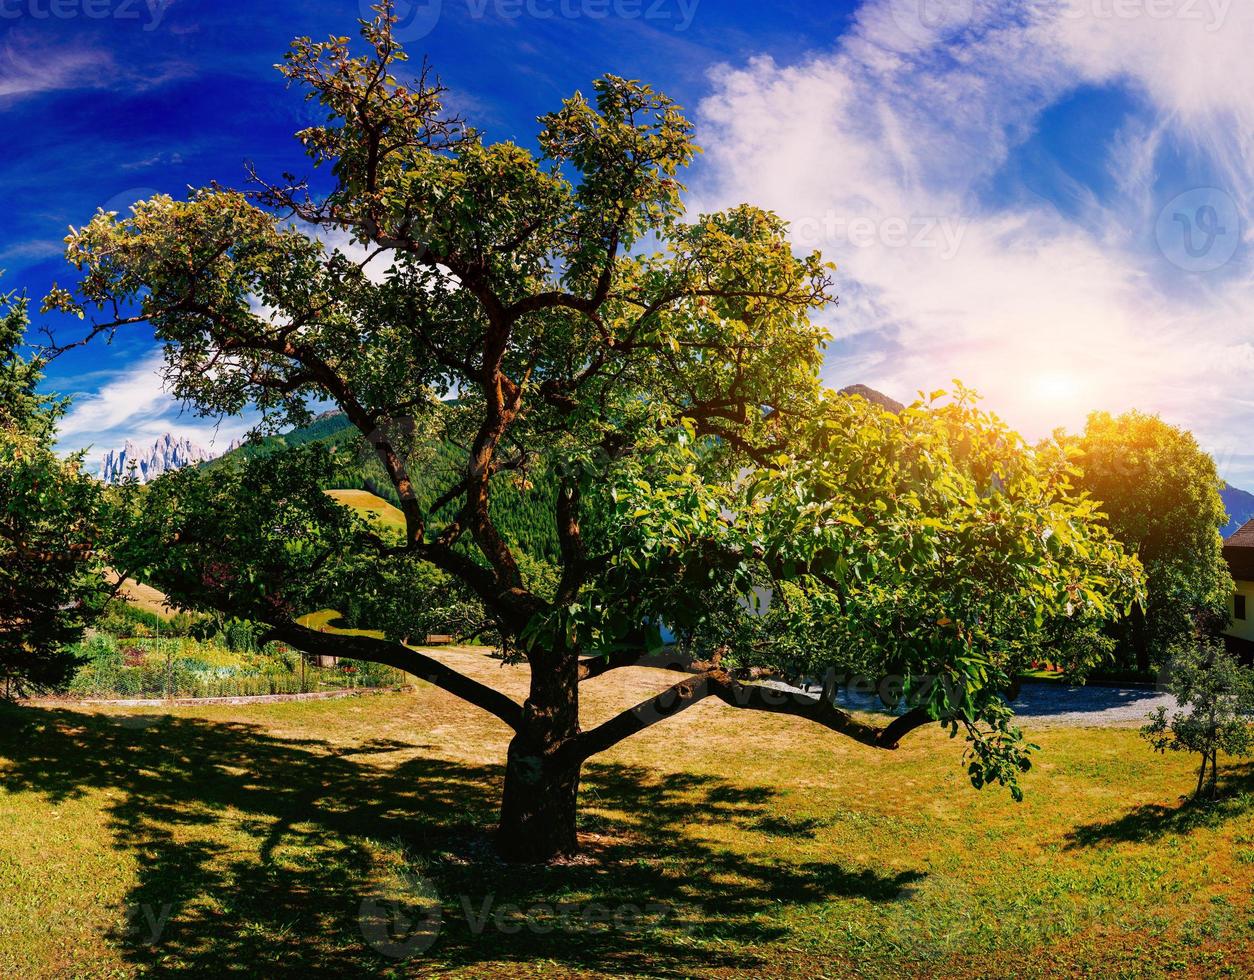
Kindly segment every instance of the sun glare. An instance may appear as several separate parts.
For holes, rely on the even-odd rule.
[[[1067,404],[1074,403],[1080,392],[1080,386],[1074,376],[1059,372],[1050,372],[1036,375],[1030,382],[1030,390],[1035,400],[1055,404]]]

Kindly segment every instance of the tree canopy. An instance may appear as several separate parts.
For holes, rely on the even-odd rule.
[[[576,849],[575,802],[584,759],[710,696],[738,709],[786,712],[881,749],[923,724],[941,723],[967,735],[972,782],[1011,784],[1027,764],[1026,748],[1002,698],[1019,651],[1055,617],[1112,615],[1136,595],[1139,572],[1073,485],[1075,469],[1065,446],[1033,449],[964,393],[923,400],[899,412],[824,390],[818,374],[828,333],[814,316],[834,301],[832,267],[817,254],[795,255],[783,219],[749,204],[687,218],[679,175],[697,153],[690,125],[674,102],[642,83],[608,75],[540,120],[537,154],[511,143],[489,143],[442,107],[443,90],[426,68],[410,72],[385,9],[361,30],[366,53],[354,55],[348,38],[296,39],[280,70],[322,108],[326,120],[297,134],[316,167],[329,169],[331,189],[317,192],[294,178],[260,183],[251,194],[210,186],[181,201],[158,195],[124,215],[100,213],[66,240],[78,284],[51,293],[47,306],[92,317],[92,336],[146,320],[165,342],[172,390],[213,414],[259,405],[273,425],[307,420],[310,400],[332,400],[372,445],[406,516],[402,540],[388,541],[327,500],[316,477],[330,462],[315,450],[257,458],[226,474],[181,473],[154,486],[131,539],[147,551],[142,568],[182,606],[221,609],[268,623],[272,635],[303,649],[385,662],[420,675],[492,713],[512,730],[498,843],[508,858],[544,859]],[[335,636],[300,627],[295,615],[334,600],[345,584],[384,592],[409,589],[436,569],[489,611],[510,648],[530,666],[530,691],[523,705],[400,643],[404,623],[389,623],[389,639]],[[758,681],[850,667],[899,680],[908,711],[884,728],[860,720],[824,698],[782,693]],[[551,577],[528,566],[498,527],[490,504],[503,487],[542,472],[556,482],[551,514],[559,549]],[[641,662],[684,674],[672,687],[587,731],[579,723],[579,686],[609,671]],[[444,492],[427,503],[415,491],[416,433],[459,449]]]
[[[1218,757],[1220,752],[1236,757],[1249,756],[1254,749],[1254,669],[1243,667],[1235,654],[1227,649],[1221,640],[1203,638],[1199,641],[1175,645],[1170,659],[1168,688],[1177,699],[1180,708],[1169,714],[1165,705],[1155,709],[1141,733],[1157,752],[1182,751],[1202,756],[1194,797],[1216,797],[1218,790]]]
[[[1132,411],[1116,417],[1101,411],[1090,415],[1085,430],[1074,442],[1082,452],[1078,485],[1101,502],[1110,531],[1143,562],[1147,596],[1123,620],[1118,635],[1121,656],[1143,669],[1166,662],[1168,651],[1177,644],[1191,642],[1199,623],[1210,630],[1225,622],[1234,584],[1223,556],[1220,529],[1228,520],[1220,492],[1223,485],[1211,456],[1202,450],[1191,433],[1151,415]]]
[[[0,690],[9,695],[59,686],[69,679],[77,661],[65,648],[76,640],[103,604],[103,578],[96,557],[102,496],[100,488],[80,472],[79,459],[59,460],[51,448],[56,421],[65,408],[62,403],[37,393],[43,369],[39,360],[26,361],[18,353],[28,321],[25,300],[12,294],[0,296]]]

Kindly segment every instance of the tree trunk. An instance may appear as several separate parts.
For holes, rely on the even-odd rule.
[[[566,650],[555,654],[532,654],[530,692],[523,709],[523,722],[509,746],[497,844],[498,851],[505,860],[520,862],[544,862],[577,852],[576,818],[581,762],[560,750],[579,734],[577,656]]]
[[[1148,633],[1145,609],[1137,602],[1132,609],[1132,634],[1137,670],[1148,671],[1150,666],[1148,639]]]
[[[497,843],[498,852],[506,861],[540,863],[573,854],[578,850],[576,822],[580,766],[558,768],[546,764],[529,755],[516,755],[512,745],[507,766]]]

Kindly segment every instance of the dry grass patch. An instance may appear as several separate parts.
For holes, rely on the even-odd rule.
[[[229,964],[257,975],[464,976],[895,976],[1248,975],[1253,968],[1254,768],[1232,768],[1228,800],[1202,811],[1180,803],[1192,783],[1187,760],[1157,758],[1128,730],[1044,728],[1032,733],[1043,749],[1022,806],[995,792],[971,790],[958,764],[959,747],[939,731],[922,730],[895,753],[876,753],[788,717],[748,714],[707,702],[592,761],[582,784],[583,831],[592,859],[556,868],[512,868],[495,861],[484,831],[494,821],[508,732],[498,721],[425,684],[412,694],[343,701],[172,710],[85,710],[21,707],[0,712],[1,967],[14,976],[102,976],[222,972]],[[406,894],[414,881],[431,890],[440,926],[429,947],[405,961],[380,956],[362,936],[362,900]],[[584,724],[592,724],[662,685],[657,671],[630,669],[588,683]],[[519,696],[526,674],[472,649],[439,649],[449,663]]]

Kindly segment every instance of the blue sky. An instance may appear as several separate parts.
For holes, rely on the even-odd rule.
[[[1248,215],[1254,196],[1254,61],[1247,54],[1254,12],[1229,0],[873,0],[828,4],[726,0],[448,0],[403,6],[402,34],[412,55],[428,54],[458,109],[491,138],[533,143],[536,117],[604,71],[647,79],[686,106],[705,152],[688,179],[690,208],[704,211],[750,199],[790,218],[799,247],[818,248],[837,263],[841,304],[824,315],[835,337],[824,372],[831,384],[870,383],[901,398],[960,378],[985,393],[989,405],[1030,436],[1081,425],[1087,410],[1142,408],[1194,429],[1236,485],[1254,486],[1254,301]],[[38,296],[66,274],[58,249],[68,226],[156,191],[178,194],[212,180],[242,185],[245,160],[267,173],[308,168],[291,134],[307,122],[309,109],[272,69],[292,36],[353,32],[357,2],[245,3],[232,0],[0,0],[0,107],[10,139],[0,163],[2,285]],[[136,330],[57,361],[49,385],[78,399],[62,433],[64,447],[102,449],[169,430],[210,443],[214,424],[182,412],[161,391],[152,337]],[[226,419],[216,434],[223,444],[248,424]],[[61,338],[76,327],[52,323]]]

